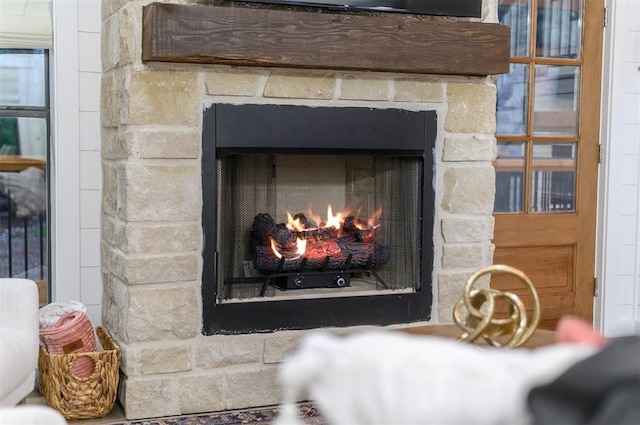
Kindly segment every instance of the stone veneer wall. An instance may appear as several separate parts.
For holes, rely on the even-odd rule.
[[[434,303],[431,323],[450,322],[453,305],[460,297],[463,283],[474,270],[492,262],[494,178],[496,89],[491,78],[477,78],[276,69],[221,66],[151,65],[141,63],[141,36],[142,6],[150,1],[130,0],[103,0],[103,64],[101,113],[103,185],[101,261],[103,281],[103,322],[122,349],[122,378],[118,396],[128,419],[144,418],[276,404],[281,400],[276,375],[279,363],[295,348],[304,331],[292,331],[234,336],[202,336],[201,285],[201,144],[203,106],[217,102],[379,107],[437,111],[439,124],[436,146],[436,215],[435,226]]]

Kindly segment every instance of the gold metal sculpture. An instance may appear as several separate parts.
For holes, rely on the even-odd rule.
[[[457,339],[461,341],[473,342],[481,338],[494,347],[506,347],[511,348],[520,346],[530,339],[538,324],[540,317],[540,304],[537,292],[529,278],[521,270],[505,265],[492,265],[479,270],[469,277],[465,285],[462,298],[455,306],[453,316],[455,323],[464,333]],[[528,323],[525,305],[518,296],[511,292],[497,290],[490,287],[477,289],[473,289],[475,283],[482,276],[494,272],[501,272],[513,275],[525,285],[533,301],[533,311],[531,323]],[[506,302],[509,308],[509,313],[507,317],[496,317],[496,302]],[[463,306],[468,314],[463,318]],[[504,343],[504,338],[498,338],[507,336]]]

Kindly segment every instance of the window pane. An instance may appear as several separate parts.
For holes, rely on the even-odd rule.
[[[494,208],[494,212],[523,212],[524,179],[525,163],[525,144],[513,142],[502,142],[498,144],[498,154],[496,159],[493,164],[496,172],[496,196]]]
[[[528,74],[529,66],[521,64],[510,64],[510,73],[499,75],[496,81],[497,91],[497,133],[503,135],[525,135],[527,126],[528,96]]]
[[[554,143],[536,143],[533,147],[532,165],[531,212],[566,212],[575,210],[575,184],[577,147],[575,143],[558,144]]]
[[[47,142],[46,118],[28,118],[24,117],[14,118],[0,118],[0,155],[16,155],[28,157],[34,157],[44,161],[46,160]]]
[[[541,57],[568,58],[576,59],[580,56],[581,34],[581,28],[580,21],[582,10],[582,0],[538,0],[537,23],[536,56]]]
[[[30,50],[0,49],[0,85],[2,86],[0,90],[0,105],[5,106],[20,106],[45,107],[46,69],[46,55],[44,50]]]
[[[28,278],[37,281],[42,304],[49,302],[48,265],[49,254],[47,200],[47,170],[49,114],[47,65],[48,55],[47,50],[0,49],[0,277]]]
[[[511,39],[510,56],[514,56],[525,57],[529,56],[530,34],[530,9],[528,0],[500,0],[498,7],[499,22],[505,25],[509,25],[511,29]]]
[[[535,70],[534,127],[533,131],[534,135],[559,135],[572,136],[577,135],[578,121],[578,101],[580,68],[573,66],[560,66],[536,65]]]

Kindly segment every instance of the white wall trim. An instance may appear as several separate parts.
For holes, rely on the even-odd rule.
[[[52,7],[54,30],[51,73],[52,146],[51,154],[51,257],[52,301],[78,300],[80,296],[80,265],[79,160],[79,96],[78,73],[79,65],[78,42],[78,0],[54,0]]]

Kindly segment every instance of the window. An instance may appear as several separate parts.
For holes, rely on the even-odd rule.
[[[41,304],[48,301],[49,230],[48,225],[48,158],[50,111],[49,106],[48,49],[0,49],[0,277],[22,277],[38,281]]]

